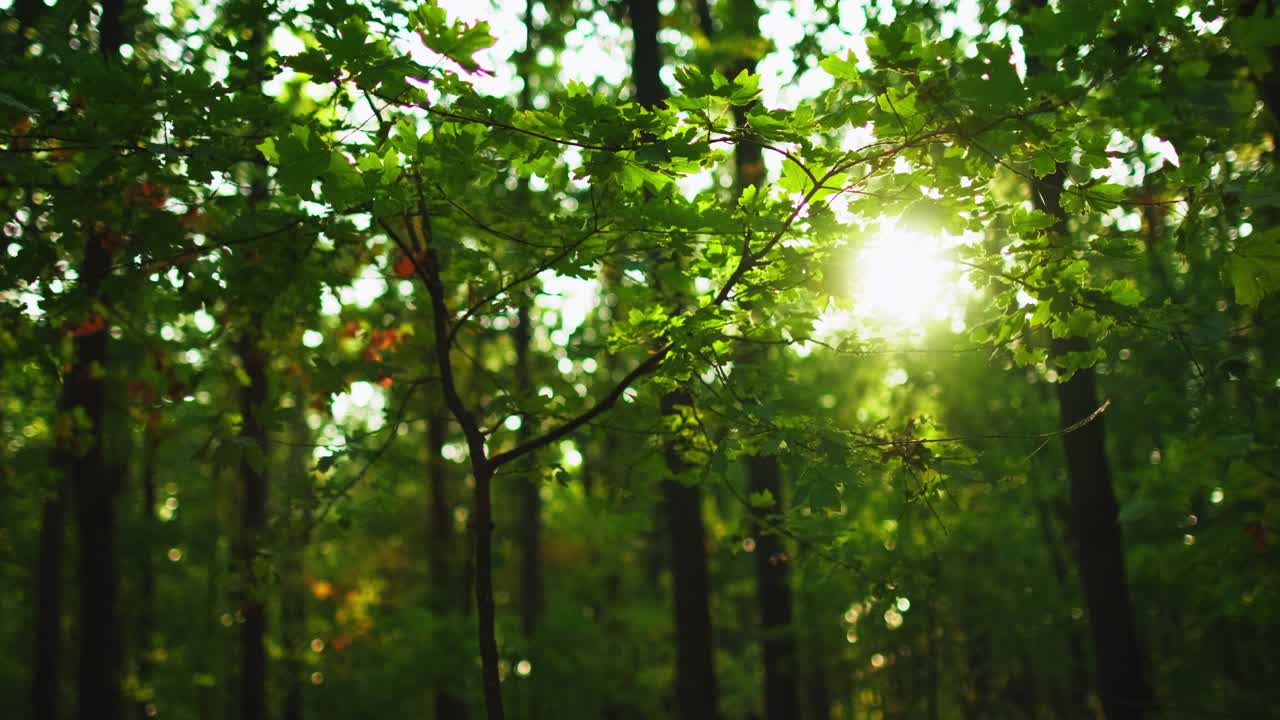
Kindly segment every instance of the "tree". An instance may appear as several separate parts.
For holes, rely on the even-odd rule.
[[[6,260],[0,267],[0,485],[16,499],[0,506],[0,615],[37,618],[3,625],[0,686],[33,688],[32,715],[56,718],[64,633],[83,649],[76,700],[83,713],[157,712],[176,717],[387,714],[530,716],[658,717],[674,695],[677,715],[726,717],[848,713],[906,717],[1079,715],[1090,688],[1082,609],[1088,605],[1101,705],[1120,716],[1128,699],[1203,714],[1260,714],[1276,621],[1269,561],[1278,506],[1273,488],[1274,266],[1270,13],[1263,7],[1090,0],[1083,11],[880,3],[871,9],[720,1],[662,15],[656,1],[592,6],[545,0],[510,11],[328,0],[307,5],[78,5],[13,2],[0,29],[0,199]],[[937,235],[972,287],[966,305],[898,336],[864,313],[866,250]],[[1058,561],[1069,479],[1101,493],[1077,505],[1066,535],[1108,572]],[[63,504],[76,506],[78,582],[62,586]],[[669,519],[673,593],[665,593],[655,507]],[[165,434],[132,474],[125,456],[158,427]],[[909,287],[930,263],[916,256],[895,279]],[[267,628],[279,627],[285,663],[271,664]],[[119,503],[145,510],[141,521],[113,517]]]

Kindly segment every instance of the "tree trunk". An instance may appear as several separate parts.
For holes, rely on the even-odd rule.
[[[1155,702],[1145,676],[1146,660],[1138,638],[1124,564],[1124,544],[1117,516],[1118,510],[1105,448],[1104,424],[1101,414],[1063,437],[1069,478],[1073,531],[1094,645],[1100,697],[1108,720],[1143,719]],[[1062,425],[1071,428],[1094,415],[1099,406],[1095,373],[1092,367],[1076,371],[1069,380],[1056,384]],[[1061,169],[1033,186],[1034,201],[1039,208],[1058,219],[1055,232],[1067,233],[1066,218],[1060,203],[1065,172]],[[1080,338],[1056,339],[1051,350],[1055,355],[1089,350],[1088,340]]]
[[[63,458],[74,496],[79,545],[80,637],[78,679],[79,695],[79,717],[83,720],[117,720],[124,712],[122,690],[122,647],[117,607],[119,582],[115,548],[115,500],[119,487],[119,469],[108,466],[104,445],[105,395],[102,373],[107,367],[108,331],[104,328],[77,338],[74,343],[74,362],[65,379],[60,409],[67,417],[81,415],[88,421],[88,429],[74,431],[64,447]],[[83,261],[79,270],[86,296],[94,305],[103,297],[101,285],[110,272],[111,258],[104,239],[96,232],[87,233]],[[98,26],[101,51],[108,62],[114,60],[123,41],[122,0],[103,0]]]
[[[658,34],[660,19],[658,0],[628,0],[628,13],[631,21],[633,41],[632,77],[636,93],[635,98],[638,103],[646,107],[652,107],[663,101],[668,94],[660,78],[662,62]]]
[[[488,720],[503,720],[504,716],[498,667],[498,655],[495,625],[495,606],[492,575],[492,539],[493,531],[491,497],[491,485],[493,470],[484,458],[482,448],[478,454],[473,455],[474,502],[475,584],[478,624],[478,633]]]
[[[792,599],[787,580],[788,561],[781,537],[766,526],[777,520],[777,511],[755,509],[756,525],[754,534],[756,538],[755,557],[757,592],[763,636],[766,720],[788,720],[799,717],[795,644],[792,629]],[[777,458],[773,456],[754,456],[747,459],[752,493],[769,492],[777,504],[781,503],[781,476]]]
[[[746,464],[751,490],[755,493],[767,492],[774,500],[776,509],[755,509],[756,563],[757,594],[763,639],[766,720],[787,720],[798,717],[799,709],[794,632],[792,626],[792,598],[787,579],[787,558],[781,536],[766,527],[780,517],[783,496],[781,471],[776,456],[755,456],[747,458]],[[739,142],[735,147],[736,190],[739,194],[749,187],[760,187],[764,178],[763,152],[761,146],[750,142]],[[747,37],[759,37],[759,10],[754,0],[733,0],[729,8],[729,28]],[[753,57],[743,56],[736,59],[728,75],[732,77],[743,71],[754,72],[756,63]],[[735,126],[741,130],[748,128],[748,107],[736,106],[734,110]],[[703,12],[704,33],[713,30],[706,17],[709,13]],[[770,359],[767,354],[762,359],[767,363]]]
[[[1145,677],[1145,654],[1139,644],[1124,564],[1124,546],[1106,451],[1103,419],[1099,416],[1064,437],[1071,501],[1072,527],[1093,640],[1099,692],[1108,720],[1135,720],[1145,717],[1154,705],[1154,697]],[[1093,367],[1077,370],[1069,380],[1056,384],[1062,423],[1069,428],[1093,415],[1099,406]],[[1059,165],[1053,174],[1033,182],[1032,193],[1035,206],[1058,220],[1050,233],[1068,234],[1067,217],[1060,202],[1065,176],[1065,168]],[[1051,353],[1088,351],[1088,339],[1066,338],[1053,341]],[[1041,58],[1029,54],[1027,61],[1029,75],[1047,71]],[[1033,6],[1044,8],[1046,0],[1026,0]]]
[[[430,540],[428,551],[430,580],[432,588],[432,607],[443,617],[465,615],[469,609],[470,586],[464,583],[460,586],[459,573],[454,572],[454,551],[455,547],[452,510],[448,497],[449,470],[442,453],[447,434],[448,416],[434,400],[428,421],[427,473],[429,500],[428,512]],[[462,720],[468,716],[465,702],[448,686],[437,686],[434,690],[434,720]],[[459,602],[454,593],[459,586],[463,591]]]
[[[815,655],[810,662],[808,672],[807,695],[809,708],[809,717],[813,720],[830,720],[832,708],[828,679],[825,667],[821,657]]]
[[[89,427],[73,431],[60,450],[74,496],[80,555],[79,578],[80,585],[79,716],[85,720],[92,718],[111,720],[122,717],[123,708],[120,628],[117,610],[118,572],[116,560],[114,503],[119,484],[117,469],[108,466],[104,448],[105,388],[100,372],[107,367],[107,329],[75,338],[75,362],[65,377],[60,409],[64,417],[82,415]],[[102,297],[101,284],[109,272],[111,258],[97,233],[90,233],[86,240],[84,260],[80,270],[86,296],[95,301]]]
[[[61,622],[63,601],[62,586],[62,561],[65,538],[65,485],[60,479],[54,490],[54,496],[44,500],[39,537],[39,553],[35,599],[36,608],[35,627],[35,657],[33,669],[33,719],[38,720],[57,720],[59,716],[59,688],[61,649]],[[64,460],[59,462],[64,465],[67,477],[74,472]]]
[[[713,649],[709,603],[709,576],[705,553],[705,531],[702,516],[702,497],[699,488],[685,485],[674,479],[665,479],[661,485],[668,524],[675,598],[677,716],[682,720],[717,719],[717,690],[713,662]]]
[[[702,516],[702,493],[698,487],[682,484],[672,476],[662,481],[663,507],[667,520],[673,576],[676,635],[676,690],[677,716],[683,720],[713,720],[718,717],[718,697],[713,660],[714,649],[709,606],[710,586],[706,555],[706,534]],[[632,70],[637,102],[646,107],[654,107],[667,96],[659,74],[662,64],[658,35],[660,16],[657,0],[629,0],[628,7],[632,27],[634,52]],[[686,391],[678,390],[663,396],[660,410],[665,416],[677,413],[677,408],[690,402]],[[670,441],[665,451],[668,470],[674,476],[687,469],[675,442]]]
[[[1104,444],[1103,422],[1100,416],[1064,437],[1069,478],[1073,520],[1080,569],[1095,650],[1099,692],[1108,720],[1145,718],[1153,704],[1151,690],[1145,677],[1146,658],[1140,646],[1125,571],[1123,538],[1117,518],[1118,510]],[[1063,425],[1068,427],[1087,419],[1098,407],[1095,375],[1092,368],[1076,372],[1070,380],[1058,384],[1058,396]],[[1059,342],[1057,350],[1065,349],[1067,343]]]
[[[267,675],[265,641],[266,632],[265,583],[255,568],[267,519],[268,483],[265,466],[268,458],[268,438],[261,417],[267,397],[266,357],[256,333],[261,325],[261,317],[251,318],[237,345],[240,361],[249,383],[241,388],[240,407],[242,420],[241,437],[256,448],[257,459],[242,459],[240,466],[241,492],[241,531],[239,561],[242,581],[241,596],[241,665],[240,700],[241,720],[265,720]]]

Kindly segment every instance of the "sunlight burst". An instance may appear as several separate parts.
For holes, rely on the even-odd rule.
[[[886,325],[906,330],[918,330],[931,321],[951,319],[954,330],[963,330],[963,302],[970,289],[949,257],[949,250],[959,241],[954,238],[929,235],[898,227],[894,221],[884,221],[877,235],[855,256],[854,291],[857,315],[874,319]]]

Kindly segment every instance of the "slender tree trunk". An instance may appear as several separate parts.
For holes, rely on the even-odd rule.
[[[809,664],[807,690],[809,710],[809,717],[813,720],[831,720],[832,709],[831,705],[830,688],[825,666],[822,662],[823,658],[815,654],[811,659]]]
[[[45,6],[41,0],[15,0],[13,7],[14,15],[19,24],[19,28],[23,30],[33,28]]]
[[[480,452],[480,456],[473,455],[474,502],[475,581],[479,639],[487,713],[489,720],[502,720],[504,716],[498,667],[498,655],[495,625],[495,606],[492,573],[492,541],[493,531],[491,497],[491,483],[494,472]]]
[[[81,416],[88,421],[88,427],[63,441],[62,458],[74,496],[79,545],[80,617],[80,638],[78,680],[79,717],[83,720],[118,720],[124,711],[122,688],[122,645],[117,607],[119,579],[115,548],[115,500],[119,487],[119,469],[108,465],[104,446],[105,390],[101,374],[107,367],[107,346],[109,334],[105,328],[75,339],[73,365],[65,377],[60,410],[67,416]],[[93,230],[86,235],[83,260],[79,271],[86,297],[95,303],[103,298],[102,283],[110,273],[111,259],[106,240]],[[114,60],[123,41],[122,0],[103,0],[98,26],[101,52],[109,63]],[[56,688],[56,677],[50,679],[55,685],[41,688],[46,691]],[[60,556],[49,559],[60,564]],[[56,511],[50,519],[58,522]]]
[[[1145,678],[1146,659],[1139,643],[1124,563],[1124,544],[1117,517],[1118,509],[1105,450],[1102,417],[1097,418],[1064,437],[1070,483],[1070,493],[1080,569],[1095,649],[1099,691],[1108,720],[1144,718],[1153,704],[1151,690]],[[1091,369],[1078,372],[1057,388],[1063,425],[1071,426],[1089,417],[1098,407],[1095,373]],[[1059,342],[1059,350],[1069,346]]]
[[[443,456],[443,449],[447,435],[448,417],[443,407],[434,399],[427,426],[428,456],[427,467],[429,504],[428,508],[430,541],[427,553],[432,590],[432,607],[443,617],[465,615],[469,610],[470,585],[463,581],[460,601],[454,593],[459,586],[459,576],[466,574],[453,571],[456,543],[454,537],[452,508],[448,496],[449,469]],[[463,720],[467,715],[466,703],[451,688],[441,685],[434,689],[434,720]]]
[[[419,274],[427,288],[431,300],[435,363],[439,372],[442,400],[461,428],[466,441],[474,486],[473,492],[472,529],[474,573],[474,587],[477,609],[477,629],[486,715],[489,720],[503,720],[505,713],[501,691],[496,637],[492,563],[492,540],[494,529],[492,514],[492,481],[495,469],[488,456],[485,438],[475,417],[467,407],[458,391],[451,358],[449,310],[441,274],[441,267],[432,237],[430,217],[423,216],[421,233],[411,228],[413,246],[420,248],[425,261],[417,266]]]
[[[753,509],[755,515],[757,596],[763,639],[766,720],[789,720],[798,716],[799,710],[795,639],[792,624],[792,597],[787,578],[788,561],[781,535],[767,529],[769,524],[778,521],[783,500],[782,477],[776,456],[754,456],[747,458],[746,465],[751,490],[755,493],[767,493],[774,499],[775,509]],[[749,142],[739,142],[734,149],[737,193],[749,187],[760,187],[764,178],[763,151],[759,145]],[[759,9],[754,0],[733,0],[729,7],[729,27],[747,37],[759,37]],[[741,71],[755,72],[755,57],[741,56],[735,60],[729,74],[734,77]],[[748,129],[748,107],[736,106],[734,110],[735,126],[741,130]],[[708,16],[709,12],[703,11],[703,32],[713,32]],[[768,362],[770,358],[766,354],[761,360]]]
[[[65,417],[83,416],[89,425],[62,442],[61,454],[74,495],[80,557],[79,575],[80,585],[79,717],[114,720],[123,716],[121,685],[123,677],[120,625],[117,609],[118,575],[115,548],[115,500],[119,484],[118,469],[108,466],[104,448],[105,390],[101,372],[107,365],[107,329],[75,338],[75,362],[65,377],[60,408]],[[102,299],[101,284],[109,272],[111,258],[97,232],[86,237],[85,256],[80,271],[87,297],[95,301]]]
[[[1117,517],[1118,509],[1105,448],[1104,424],[1100,415],[1064,437],[1070,491],[1072,523],[1079,567],[1092,633],[1100,697],[1108,720],[1138,720],[1147,716],[1156,703],[1146,677],[1146,656],[1140,645],[1126,576],[1123,539]],[[1091,417],[1099,407],[1095,370],[1091,367],[1076,371],[1069,380],[1056,384],[1062,423],[1069,428]],[[1059,221],[1050,232],[1068,234],[1067,217],[1060,202],[1066,170],[1060,165],[1053,174],[1032,183],[1033,204]],[[1051,351],[1054,355],[1090,350],[1087,338],[1066,338],[1053,341]],[[1041,57],[1027,56],[1028,73],[1034,75],[1045,70]],[[1044,8],[1046,0],[1026,0],[1031,5]]]
[[[51,497],[43,502],[39,542],[39,553],[35,602],[35,657],[33,669],[33,719],[38,720],[57,720],[59,716],[59,688],[61,649],[61,622],[63,602],[62,561],[65,537],[65,484],[60,478]],[[73,472],[65,459],[60,461],[69,477]]]
[[[99,48],[104,57],[109,61],[113,61],[118,57],[119,51],[125,40],[126,27],[123,21],[123,15],[127,0],[101,0],[101,12],[98,24],[99,40]]]
[[[717,688],[713,662],[713,645],[709,604],[710,587],[705,551],[705,530],[702,517],[702,497],[699,489],[667,478],[661,485],[668,524],[675,594],[677,716],[682,720],[714,719],[718,717]]]
[[[261,419],[267,397],[266,357],[257,334],[262,318],[254,317],[237,344],[237,352],[249,383],[241,388],[240,407],[242,420],[241,437],[256,447],[259,456],[256,463],[246,459],[240,462],[241,500],[241,530],[239,559],[241,576],[241,611],[244,620],[241,626],[241,671],[240,704],[241,720],[266,720],[267,673],[265,641],[267,625],[265,609],[265,581],[255,569],[267,520],[268,484],[265,465],[268,457],[268,442],[266,428]]]
[[[788,561],[781,537],[767,527],[767,523],[777,522],[777,512],[769,509],[756,509],[756,539],[755,558],[757,590],[763,638],[766,720],[789,720],[799,715],[794,634],[792,630],[792,599],[787,580]],[[752,456],[747,461],[752,493],[769,492],[777,504],[781,502],[781,475],[777,459],[773,456]]]
[[[1101,700],[1108,720],[1135,720],[1145,717],[1154,705],[1152,691],[1145,678],[1146,658],[1139,642],[1124,564],[1124,546],[1105,444],[1104,424],[1101,414],[1064,437],[1077,558],[1090,619]],[[1094,368],[1085,368],[1075,372],[1069,380],[1056,384],[1062,424],[1070,428],[1094,415],[1099,406]],[[1034,185],[1034,200],[1041,209],[1059,219],[1056,232],[1067,233],[1066,218],[1060,203],[1064,174],[1061,169]],[[1054,340],[1052,350],[1055,355],[1089,350],[1088,341],[1080,338]]]
[[[668,95],[660,77],[662,62],[658,33],[661,16],[657,0],[628,0],[628,13],[631,21],[633,40],[632,75],[636,93],[635,98],[638,103],[647,107],[652,107],[663,101]]]
[[[706,554],[706,533],[702,516],[702,493],[698,487],[683,484],[672,476],[662,481],[663,506],[667,521],[673,574],[676,635],[676,690],[677,716],[683,720],[713,720],[718,717],[718,696],[713,660],[714,649],[709,605],[710,585]],[[658,34],[660,15],[657,0],[629,0],[628,5],[633,37],[633,79],[638,103],[647,107],[654,107],[667,96],[659,75],[662,63]],[[676,390],[661,398],[661,413],[672,416],[691,401],[686,391]],[[665,452],[668,470],[674,477],[687,469],[676,443],[668,442]]]

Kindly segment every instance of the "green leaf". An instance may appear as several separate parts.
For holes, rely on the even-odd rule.
[[[1044,178],[1054,173],[1057,168],[1057,162],[1051,153],[1043,152],[1035,155],[1032,159],[1032,169],[1037,178]]]
[[[445,10],[433,4],[422,4],[411,14],[416,23],[415,29],[426,47],[447,57],[469,72],[475,72],[480,69],[473,57],[474,53],[493,45],[494,39],[490,33],[488,23],[480,22],[469,25],[459,21],[447,22],[447,14]]]
[[[1250,307],[1256,307],[1266,295],[1280,288],[1280,228],[1254,234],[1242,241],[1235,254],[1231,256],[1228,270],[1231,283],[1234,288],[1237,302]]]
[[[1237,255],[1230,259],[1229,268],[1230,280],[1235,292],[1236,301],[1245,306],[1256,307],[1267,293],[1275,288],[1270,273],[1264,265],[1253,258]]]
[[[1124,279],[1126,280],[1116,280],[1110,283],[1105,289],[1110,299],[1118,304],[1128,307],[1137,307],[1141,302],[1143,298],[1142,294],[1133,280]]]
[[[274,138],[267,138],[255,146],[271,164],[279,164],[279,157]]]
[[[1038,209],[1027,210],[1019,208],[1015,213],[1010,227],[1016,234],[1030,234],[1050,228],[1057,224],[1058,220],[1052,216]]]
[[[1029,324],[1034,327],[1038,327],[1047,323],[1051,317],[1051,303],[1047,302],[1041,302],[1036,305],[1036,308],[1029,321]]]
[[[856,82],[860,79],[861,74],[857,67],[857,61],[855,55],[850,51],[842,57],[838,55],[832,55],[825,58],[820,62],[820,67],[836,79]]]
[[[744,106],[753,102],[760,96],[760,76],[753,75],[744,69],[733,79],[733,90],[729,97],[730,101],[735,105]]]

